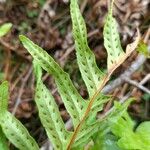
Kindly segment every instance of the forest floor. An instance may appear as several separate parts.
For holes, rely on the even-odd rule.
[[[34,77],[32,71],[32,58],[19,42],[18,37],[21,34],[27,35],[32,40],[43,48],[63,67],[65,71],[69,73],[74,84],[84,99],[88,96],[86,89],[80,74],[76,59],[74,47],[74,42],[72,36],[72,27],[69,8],[69,0],[30,0],[32,1],[24,0],[9,0],[6,2],[0,2],[0,24],[7,22],[12,22],[13,27],[6,37],[0,39],[0,79],[6,78],[10,84],[10,93],[9,110],[23,122],[30,132],[42,146],[46,139],[46,135],[44,130],[41,125],[38,115],[38,112],[34,100]],[[117,79],[135,62],[138,67],[138,70],[133,72],[126,80],[122,80],[121,84],[117,84],[107,93],[113,95],[115,100],[116,99],[120,100],[129,96],[135,98],[134,103],[129,108],[130,115],[138,122],[146,120],[150,120],[150,60],[145,58],[142,64],[138,64],[138,60],[139,54],[135,51],[126,61],[122,66],[118,68],[113,75],[111,82],[115,81]],[[142,37],[146,39],[148,45],[150,46],[150,40],[148,36],[150,33],[150,0],[116,0],[114,10],[114,15],[117,20],[123,48],[125,48],[127,44],[134,40],[137,26],[139,27]],[[103,44],[103,27],[105,18],[108,10],[109,2],[108,0],[81,0],[80,5],[81,11],[86,22],[88,34],[88,42],[90,47],[95,54],[98,66],[103,69],[106,68],[106,60],[107,58],[106,51]],[[47,73],[44,73],[43,80],[52,92],[56,100],[65,123],[69,118],[69,116],[65,109],[53,80]],[[106,107],[106,112],[111,106],[111,102]]]

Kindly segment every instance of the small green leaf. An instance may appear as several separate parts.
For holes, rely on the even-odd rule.
[[[146,121],[142,123],[137,127],[136,132],[136,133],[140,134],[144,134],[142,133],[147,134],[148,134],[150,139],[150,121]]]
[[[11,23],[5,23],[4,25],[0,26],[0,37],[1,37],[7,34],[10,29],[11,29],[12,25]]]
[[[142,123],[137,127],[136,132],[136,134],[140,136],[141,138],[141,140],[144,146],[143,147],[143,148],[148,149],[150,149],[150,121],[146,121]]]
[[[99,132],[99,134],[96,139],[95,141],[94,139],[94,144],[92,148],[89,150],[100,150],[98,149],[105,150],[123,150],[121,149],[117,146],[117,138],[114,136],[110,134],[102,135],[101,136],[101,132]]]
[[[123,116],[117,121],[114,123],[111,129],[114,135],[117,135],[115,136],[119,137],[118,144],[119,147],[123,149],[136,150],[149,150],[150,148],[150,122],[146,121],[148,122],[141,123],[138,127],[134,133],[134,123],[127,113],[126,111]]]
[[[148,49],[148,45],[146,44],[141,40],[138,45],[137,50],[138,52],[144,55],[149,58],[150,58],[150,53]]]
[[[128,131],[130,131],[134,129],[134,123],[130,117],[129,116],[127,112],[126,111],[123,115],[123,117],[122,117],[114,124],[113,125],[111,129],[114,134],[119,137],[121,137],[125,135],[123,134],[128,134]]]
[[[114,105],[113,110],[108,116],[108,121],[110,122],[111,128],[113,123],[114,125],[118,120],[118,118],[119,120],[121,116],[122,117],[124,115],[127,110],[127,109],[130,104],[130,103],[135,99],[131,98],[129,99],[122,104],[117,101],[114,101]]]

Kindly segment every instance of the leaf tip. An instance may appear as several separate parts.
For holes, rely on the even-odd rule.
[[[22,43],[24,41],[26,37],[23,35],[19,35],[19,38]]]

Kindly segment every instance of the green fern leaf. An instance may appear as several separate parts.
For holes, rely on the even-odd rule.
[[[125,56],[125,54],[121,46],[121,44],[119,34],[117,28],[117,24],[115,18],[114,20],[112,13],[113,3],[112,1],[112,5],[107,16],[106,21],[104,27],[104,32],[103,30],[104,38],[104,45],[107,51],[108,56],[107,61],[107,68],[109,73],[120,60],[120,58],[121,58]]]
[[[63,147],[63,149],[68,148],[66,149],[70,150],[72,146],[76,148],[87,143],[91,138],[94,133],[98,131],[101,125],[109,120],[109,116],[114,122],[119,118],[115,116],[120,115],[127,108],[123,104],[123,106],[116,104],[112,114],[107,116],[104,120],[96,121],[96,116],[98,111],[102,110],[103,106],[109,99],[108,97],[101,94],[100,92],[103,87],[109,79],[112,73],[135,48],[138,42],[138,37],[136,41],[129,45],[127,47],[126,53],[123,52],[119,39],[119,35],[116,31],[114,38],[112,35],[116,30],[115,28],[116,26],[114,18],[112,16],[112,6],[107,18],[106,25],[109,28],[104,29],[105,47],[106,47],[108,54],[108,74],[106,75],[99,70],[96,64],[94,55],[88,46],[87,41],[87,37],[85,24],[78,7],[77,0],[71,0],[71,14],[73,25],[73,33],[75,41],[77,57],[78,63],[82,77],[87,87],[89,94],[90,100],[84,101],[85,100],[81,97],[72,83],[68,74],[62,70],[62,68],[56,63],[52,57],[47,54],[44,50],[24,36],[20,35],[20,39],[26,49],[27,49],[34,59],[40,66],[54,77],[58,90],[64,103],[66,108],[70,115],[73,122],[74,128],[74,133],[67,132],[64,128],[64,126],[59,114],[59,112],[55,102],[52,96],[41,80],[42,73],[41,73],[40,69],[37,69],[35,74],[37,79],[36,100],[39,110],[40,117],[44,127],[46,128],[48,136],[52,141],[55,148],[58,148],[58,145]],[[108,35],[109,33],[113,39],[110,42],[107,38],[109,37],[105,34],[108,31]],[[57,125],[57,121],[62,130],[62,132],[59,132],[59,128]],[[52,119],[52,123],[50,126],[47,122]],[[115,50],[116,52],[111,57],[111,53]],[[109,48],[108,44],[112,43],[112,47]],[[42,101],[42,98],[46,96],[45,101]],[[53,113],[54,106],[55,108],[56,113],[54,114]],[[49,106],[48,102],[51,102],[52,106]],[[58,127],[58,131],[56,131],[56,127]],[[53,127],[54,131],[50,131]],[[57,140],[52,136],[54,135],[57,139]],[[118,61],[122,58],[121,62]],[[60,118],[60,122],[58,121]],[[46,117],[49,116],[49,118]],[[61,134],[64,133],[64,135]]]
[[[21,40],[24,46],[38,63],[44,69],[51,74],[52,74],[55,79],[56,85],[57,83],[58,90],[67,109],[72,119],[75,128],[77,124],[78,124],[82,117],[84,112],[85,112],[87,105],[86,101],[83,100],[83,99],[77,91],[73,84],[72,83],[68,74],[62,70],[60,66],[56,63],[52,57],[47,54],[44,50],[24,36],[20,36],[20,40]]]
[[[12,24],[10,23],[5,23],[4,25],[0,26],[0,37],[1,37],[7,34],[10,29],[12,26]]]
[[[108,14],[106,20],[104,27],[103,36],[104,34],[104,45],[107,51],[108,56],[107,61],[107,65],[108,73],[110,73],[110,74],[125,61],[125,60],[136,48],[137,47],[140,40],[140,34],[138,28],[137,31],[137,36],[134,42],[127,45],[126,50],[126,54],[123,50],[121,46],[121,44],[119,34],[117,28],[117,24],[115,18],[113,18],[113,14],[112,9],[113,11],[113,6],[114,0],[112,0],[111,6]]]
[[[44,127],[46,131],[48,136],[51,140],[55,149],[60,150],[64,149],[65,150],[69,142],[70,136],[71,138],[71,133],[67,131],[66,132],[65,126],[59,112],[58,107],[53,97],[49,91],[46,87],[42,82],[41,78],[42,74],[42,71],[40,67],[36,62],[34,62],[35,74],[37,81],[35,97],[35,101],[37,105],[39,112],[39,116]],[[44,97],[44,101],[43,99]]]
[[[77,0],[71,0],[70,8],[73,27],[73,34],[75,41],[75,45],[76,49],[77,59],[80,71],[83,79],[85,83],[89,93],[90,98],[98,88],[100,85],[104,76],[104,73],[101,72],[97,66],[95,61],[95,57],[93,53],[90,49],[87,42],[87,32],[85,23],[83,18],[80,12],[79,6],[78,5]]]
[[[33,150],[39,150],[39,148],[37,144],[34,139],[30,136],[27,130],[13,115],[8,112],[6,112],[4,113],[2,118],[0,118],[0,123],[3,131],[7,138],[18,148],[22,150],[32,149]]]
[[[93,146],[90,146],[92,147],[88,150],[99,150],[97,149],[101,148],[101,150],[123,150],[119,148],[117,144],[117,138],[113,135],[109,133],[105,135],[101,134],[101,132],[99,132],[94,140]]]
[[[32,149],[33,150],[39,150],[39,148],[37,144],[34,139],[30,136],[27,130],[12,114],[7,111],[8,99],[8,84],[7,82],[3,82],[0,86],[0,124],[4,133],[9,140],[18,148],[22,150]]]

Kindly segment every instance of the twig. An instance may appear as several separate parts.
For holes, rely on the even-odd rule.
[[[23,90],[26,84],[26,83],[30,76],[32,72],[32,67],[30,67],[28,72],[25,77],[26,78],[23,78],[21,87],[20,88],[18,96],[16,100],[16,102],[14,108],[12,112],[12,113],[14,116],[19,105],[21,100],[21,96],[22,96],[24,90]]]
[[[10,44],[6,42],[1,38],[0,37],[0,41],[1,45],[2,45],[9,50],[14,52],[19,56],[20,56],[25,59],[29,60],[31,59],[29,59],[23,55],[23,54],[18,51],[19,45],[18,47],[18,43],[17,46],[10,45]]]
[[[149,79],[150,81],[150,72],[149,75],[148,73],[140,83],[142,85],[144,85]]]
[[[13,91],[15,87],[18,83],[23,77],[26,73],[26,70],[24,70],[21,74],[11,85],[10,92],[14,92]]]
[[[139,83],[130,79],[131,78],[126,77],[124,80],[129,83],[135,86],[145,92],[149,94],[150,94],[150,90],[145,87]]]
[[[132,91],[132,92],[128,92],[121,100],[123,102],[129,98],[132,94],[133,92],[134,94],[134,92],[136,89],[135,87]],[[145,76],[143,80],[138,84],[141,85],[142,85],[146,83],[150,78],[150,74],[149,74]]]

